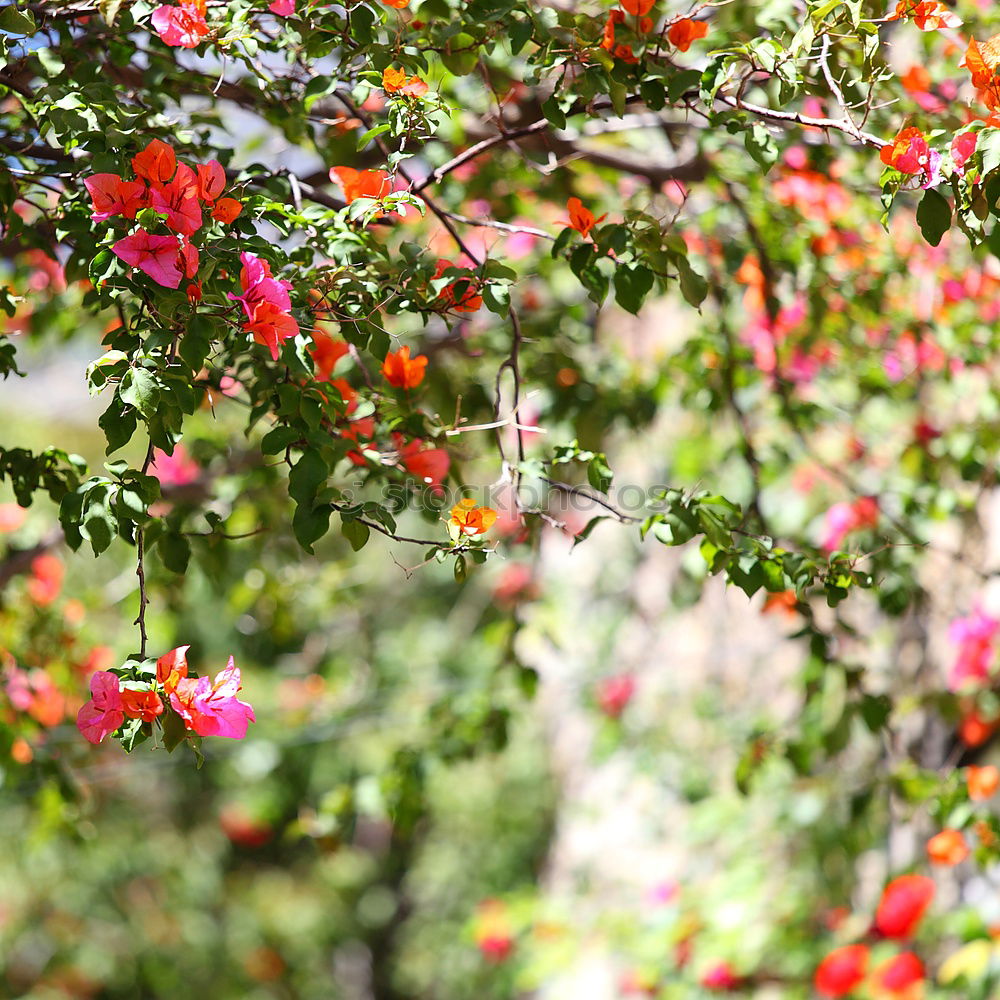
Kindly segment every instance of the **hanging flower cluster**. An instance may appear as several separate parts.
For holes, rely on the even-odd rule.
[[[234,198],[221,196],[226,186],[226,174],[221,164],[214,160],[193,168],[177,160],[174,150],[160,139],[154,139],[131,161],[136,180],[126,180],[116,174],[104,173],[95,174],[83,180],[93,202],[92,220],[99,222],[118,217],[133,221],[142,210],[149,209],[162,216],[169,233],[155,234],[142,227],[113,244],[112,251],[126,263],[142,271],[160,286],[177,289],[183,277],[194,279],[199,265],[199,251],[190,238],[203,227],[205,209],[211,218],[228,225],[242,212],[242,204]]]
[[[116,673],[104,670],[95,671],[90,680],[91,699],[80,709],[77,720],[78,729],[89,742],[97,744],[122,727],[126,718],[153,724],[169,708],[181,718],[185,729],[200,736],[219,736],[236,739],[245,738],[249,722],[256,721],[252,706],[237,697],[241,687],[241,675],[231,656],[226,667],[211,681],[208,677],[188,678],[187,646],[181,646],[161,656],[156,663],[155,683],[120,679]]]

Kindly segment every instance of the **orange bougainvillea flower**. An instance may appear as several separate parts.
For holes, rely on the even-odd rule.
[[[357,170],[353,168],[342,166],[330,168],[330,178],[340,184],[343,190],[345,201],[349,204],[359,198],[381,199],[388,195],[392,188],[390,175],[384,170]]]
[[[321,330],[315,329],[312,334],[314,345],[310,352],[316,367],[315,379],[319,382],[331,382],[332,373],[340,359],[349,353],[349,347],[347,343],[333,338]]]
[[[151,723],[164,712],[163,704],[157,693],[151,690],[137,690],[125,687],[121,692],[121,698],[122,710],[127,717]]]
[[[406,8],[409,4],[410,0],[381,0],[382,3],[387,6],[398,10]]]
[[[621,7],[629,14],[633,16],[643,16],[649,13],[654,4],[654,0],[621,0]]]
[[[145,148],[132,159],[132,165],[136,175],[152,184],[162,184],[170,181],[176,170],[176,156],[172,148],[164,142],[158,139],[153,139]]]
[[[394,67],[388,67],[383,71],[382,86],[386,93],[393,94],[397,93],[406,96],[419,97],[426,93],[429,86],[417,76],[407,77],[405,71]]]
[[[212,218],[226,224],[233,222],[242,212],[242,205],[238,200],[226,197],[218,200],[214,206],[211,213]]]
[[[708,26],[706,22],[693,20],[689,18],[684,18],[672,24],[667,34],[669,41],[681,51],[686,52],[694,40],[705,37],[708,31]]]
[[[157,683],[163,686],[168,694],[175,690],[179,681],[187,677],[188,669],[186,654],[190,648],[189,644],[174,649],[158,658],[157,663],[156,675]]]
[[[601,222],[607,217],[607,213],[596,219],[591,211],[583,205],[580,199],[572,196],[567,203],[567,209],[569,213],[569,221],[567,225],[578,232],[585,238],[589,238],[592,228]]]
[[[419,355],[411,359],[409,347],[403,347],[397,352],[389,352],[386,356],[382,368],[382,373],[391,386],[396,388],[409,389],[415,388],[423,381],[428,360],[427,356]]]
[[[473,536],[482,534],[489,530],[498,517],[497,512],[491,508],[477,506],[473,499],[466,498],[459,501],[451,510],[450,524],[456,528],[458,534]]]
[[[967,770],[967,787],[970,798],[974,801],[985,801],[992,797],[1000,786],[1000,769],[992,765],[984,766],[970,766]]]
[[[475,312],[481,308],[483,301],[482,297],[476,289],[474,275],[470,272],[467,279],[464,279],[467,285],[465,291],[459,296],[457,292],[458,285],[463,282],[462,278],[457,279],[442,289],[437,298],[447,304],[449,308],[457,312]],[[436,264],[434,279],[440,278],[446,270],[458,266],[446,259],[439,259]]]
[[[875,927],[884,937],[892,939],[905,939],[912,935],[932,901],[935,893],[935,886],[932,879],[923,875],[901,875],[889,882],[884,890],[875,915]]]
[[[929,859],[934,864],[946,866],[954,866],[959,864],[967,858],[970,852],[964,837],[960,831],[952,829],[945,829],[929,839],[926,846]]]
[[[921,31],[932,31],[943,27],[950,28],[958,27],[963,23],[961,19],[943,3],[933,0],[899,0],[894,13],[888,16],[886,20],[911,19]]]
[[[631,46],[627,44],[617,44],[613,51],[613,56],[628,64],[637,64],[639,59],[635,56]]]

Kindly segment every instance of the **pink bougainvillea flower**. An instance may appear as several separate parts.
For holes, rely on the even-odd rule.
[[[278,16],[285,17],[295,14],[295,0],[274,0],[269,5],[268,10]]]
[[[144,206],[146,199],[146,187],[140,182],[123,180],[117,175],[106,173],[92,175],[84,179],[84,184],[91,196],[94,210],[90,218],[97,223],[115,216],[122,216],[129,219],[134,219],[137,212]]]
[[[108,671],[97,671],[91,676],[90,685],[92,697],[79,711],[77,719],[77,727],[86,739],[93,744],[100,744],[105,737],[119,728],[125,720],[118,676]]]
[[[158,139],[153,139],[141,152],[132,158],[132,165],[137,177],[152,184],[160,184],[168,182],[174,175],[176,168],[176,156],[172,148],[166,143]]]
[[[198,249],[185,237],[182,238],[180,246],[178,250],[178,266],[182,271],[185,277],[192,278],[196,276],[199,264],[200,256]],[[199,301],[200,299],[200,281],[199,283]]]
[[[964,175],[965,165],[976,149],[978,136],[978,132],[968,131],[959,134],[954,137],[951,144],[951,152],[953,161],[959,175]]]
[[[179,244],[175,237],[166,235],[153,235],[140,228],[135,233],[116,242],[112,248],[113,252],[126,263],[141,270],[161,286],[177,289],[183,276],[178,263]]]
[[[242,252],[241,256],[242,266],[240,277],[243,295],[239,296],[229,293],[230,300],[242,302],[247,318],[252,318],[256,305],[262,302],[268,302],[280,310],[288,311],[291,307],[288,291],[292,286],[290,282],[276,279],[272,276],[269,264],[264,260],[249,252]]]
[[[231,656],[226,668],[218,674],[213,683],[206,677],[178,679],[174,690],[170,694],[171,705],[183,720],[186,728],[202,736],[219,736],[236,739],[245,738],[249,722],[256,721],[252,706],[238,699],[237,695],[241,688],[241,675]]]
[[[734,973],[729,963],[723,961],[715,964],[708,968],[702,976],[700,982],[705,989],[714,992],[732,992],[738,989],[742,983],[742,979]]]
[[[273,360],[277,361],[284,341],[297,335],[299,331],[298,322],[288,313],[283,311],[271,302],[265,301],[257,304],[254,308],[253,314],[245,324],[244,329],[253,335],[254,341],[269,348]]]
[[[596,698],[601,711],[609,718],[615,719],[619,718],[631,700],[636,690],[636,679],[630,674],[622,674],[602,679],[597,685]]]
[[[150,186],[150,205],[155,211],[166,215],[166,225],[171,229],[181,234],[190,236],[198,230],[202,223],[202,208],[198,198],[200,184],[196,173],[188,166],[180,163],[172,180],[168,183]]]
[[[824,517],[824,527],[821,545],[824,551],[831,552],[841,547],[846,536],[851,532],[876,525],[878,520],[878,503],[875,497],[862,497],[850,503],[843,502],[835,504],[828,509]]]
[[[205,0],[193,0],[177,6],[162,5],[153,12],[151,21],[160,38],[166,44],[174,47],[195,48],[209,31],[205,18],[206,8]]]
[[[157,478],[162,486],[169,487],[181,487],[197,481],[201,475],[201,467],[191,459],[183,443],[179,443],[175,446],[173,454],[169,455],[160,449],[154,449],[153,460],[149,468],[149,473]]]
[[[935,893],[935,885],[932,879],[923,875],[902,875],[889,882],[884,890],[875,915],[875,927],[884,937],[892,939],[905,939],[912,935],[932,901]]]
[[[958,654],[948,673],[949,690],[956,691],[966,687],[981,687],[989,681],[995,657],[994,644],[1000,628],[1000,621],[988,614],[977,605],[968,617],[955,619],[949,627],[949,639],[958,645]]]
[[[22,526],[27,516],[27,510],[15,503],[0,504],[0,533],[6,533],[15,531]]]

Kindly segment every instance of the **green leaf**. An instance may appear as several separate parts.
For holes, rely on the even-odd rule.
[[[342,533],[351,545],[352,549],[356,552],[363,548],[368,541],[370,536],[370,530],[367,525],[358,520],[344,517],[342,515]]]
[[[34,17],[29,10],[19,10],[12,2],[0,9],[0,31],[10,34],[31,36],[35,34],[37,27]]]
[[[769,129],[759,123],[754,123],[750,129],[745,133],[744,140],[746,148],[756,163],[767,173],[776,161],[779,155],[779,151]]]
[[[311,509],[314,504],[319,487],[326,482],[330,470],[317,449],[304,452],[289,474],[289,494],[297,503]]]
[[[142,368],[129,368],[122,380],[119,390],[119,396],[123,402],[131,406],[147,419],[153,416],[156,412],[160,397],[160,391],[154,378],[150,372]]]
[[[615,270],[613,281],[617,303],[632,314],[637,314],[653,284],[653,272],[641,265],[628,266],[622,265]]]
[[[176,574],[184,574],[187,569],[191,552],[190,545],[187,538],[177,532],[167,532],[160,538],[157,547],[164,566]]]
[[[951,206],[948,200],[934,189],[927,189],[917,209],[916,216],[917,221],[925,240],[932,246],[938,246],[943,236],[950,228],[952,216]]]

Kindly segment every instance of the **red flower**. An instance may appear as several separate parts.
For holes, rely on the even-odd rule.
[[[104,173],[93,175],[84,179],[84,184],[91,196],[94,210],[91,219],[97,223],[118,215],[133,220],[138,212],[144,206],[146,199],[146,187],[140,182],[123,180],[117,175]]]
[[[715,992],[729,992],[740,988],[742,984],[741,978],[736,976],[727,962],[719,962],[708,969],[701,978],[700,983],[705,989]]]
[[[927,142],[921,131],[916,126],[902,129],[892,142],[881,149],[880,158],[883,163],[907,174],[917,174],[925,171],[929,163],[930,150]]]
[[[395,438],[399,452],[399,460],[406,470],[425,484],[431,486],[436,492],[440,492],[440,487],[449,470],[451,458],[445,449],[437,448],[423,448],[424,442],[420,439],[414,439],[404,445],[402,435],[395,434]]]
[[[654,0],[621,0],[621,7],[629,14],[633,16],[643,16],[649,13],[654,4]]]
[[[842,997],[853,991],[863,980],[866,973],[869,955],[868,948],[864,945],[857,944],[838,948],[828,954],[817,967],[814,977],[814,984],[817,992],[827,997]]]
[[[198,199],[199,183],[195,172],[185,164],[179,164],[172,180],[165,184],[153,184],[150,189],[150,205],[156,212],[166,214],[166,225],[174,231],[184,235],[191,235],[199,229],[202,223],[202,208]]]
[[[874,980],[878,988],[892,995],[900,995],[924,980],[925,974],[924,966],[919,958],[911,952],[906,951],[896,955],[881,964],[874,972]]]
[[[681,51],[687,52],[694,40],[707,36],[708,26],[706,22],[693,20],[689,18],[682,18],[671,25],[667,34],[668,40]]]
[[[935,889],[933,880],[924,875],[903,875],[892,880],[885,888],[875,915],[875,927],[884,937],[894,939],[905,939],[912,935],[934,897]]]
[[[389,352],[386,356],[382,368],[382,373],[391,386],[409,390],[415,388],[423,381],[428,360],[426,356],[420,355],[411,359],[409,347],[403,347],[397,352]]]

